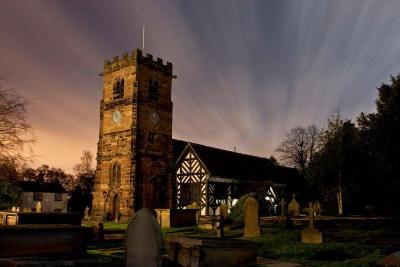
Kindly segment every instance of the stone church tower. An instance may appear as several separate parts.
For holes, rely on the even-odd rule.
[[[174,185],[172,145],[172,114],[171,85],[173,76],[171,63],[164,64],[160,57],[155,61],[150,53],[143,57],[141,50],[135,49],[131,55],[125,54],[120,58],[114,57],[112,61],[108,60],[104,61],[103,82],[103,95],[100,105],[100,127],[97,157],[97,165],[93,197],[92,216],[100,222],[106,215],[108,219],[126,221],[133,216],[134,212],[144,207],[151,208],[173,208]]]

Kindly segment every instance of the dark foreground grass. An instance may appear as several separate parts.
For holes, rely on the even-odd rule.
[[[400,226],[399,222],[389,221],[365,221],[363,222],[326,222],[317,226],[323,233],[324,243],[315,245],[301,243],[300,238],[300,232],[305,227],[295,227],[291,229],[276,225],[270,225],[262,228],[262,236],[253,240],[260,242],[259,256],[284,261],[300,263],[305,266],[328,267],[352,267],[375,266],[375,262],[389,254],[400,250]],[[122,242],[90,245],[87,252],[90,254],[108,257],[112,260],[110,266],[123,266],[124,259]],[[170,228],[162,229],[162,233],[164,238],[170,235],[181,235],[197,237],[210,237],[215,236],[215,232],[211,230],[204,230],[193,227],[183,227],[179,228]],[[242,237],[242,230],[239,228],[225,233],[229,237]],[[110,223],[105,225],[105,229],[125,229],[127,225]]]
[[[339,223],[319,226],[324,235],[324,244],[303,244],[300,240],[300,233],[303,228],[287,229],[283,227],[275,226],[264,227],[262,237],[253,240],[259,241],[262,244],[258,254],[264,257],[286,261],[301,263],[307,266],[325,266],[329,267],[338,266],[350,267],[369,266],[375,266],[376,261],[395,251],[400,249],[400,226],[396,223],[371,222],[355,223]]]

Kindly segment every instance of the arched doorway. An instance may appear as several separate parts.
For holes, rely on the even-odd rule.
[[[110,220],[118,220],[120,207],[120,199],[118,194],[116,195],[115,195],[112,201],[111,206],[110,216]]]
[[[115,191],[111,191],[107,199],[107,220],[111,220],[114,221],[117,219],[119,219],[120,203],[120,198],[119,193]]]

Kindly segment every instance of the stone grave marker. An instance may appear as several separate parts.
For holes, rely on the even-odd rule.
[[[301,232],[301,237],[302,243],[311,243],[315,244],[322,243],[322,234],[314,225],[314,204],[311,202],[309,202],[309,207],[307,210],[309,214],[309,224],[307,228]]]
[[[14,205],[11,210],[12,212],[16,212],[17,210],[17,209]]]
[[[161,267],[161,255],[162,239],[160,227],[152,213],[148,209],[144,208],[135,213],[128,225],[125,236],[125,251],[126,267]]]
[[[89,209],[88,205],[85,209],[84,214],[84,220],[89,220],[90,219],[89,216]]]
[[[256,237],[261,235],[259,221],[258,212],[259,206],[257,200],[252,197],[248,197],[245,201],[243,205],[244,213],[244,237]]]
[[[288,212],[290,217],[294,218],[299,216],[300,205],[298,203],[295,198],[295,194],[293,194],[293,197],[291,201],[288,206]]]
[[[20,212],[20,207],[17,207],[16,210],[16,212]]]
[[[277,221],[280,225],[281,224],[286,221],[285,212],[285,207],[286,203],[284,198],[282,197],[281,201],[279,203],[281,210],[280,214],[281,215],[277,216]]]
[[[36,208],[35,206],[36,210],[36,212],[40,213],[42,210],[42,206],[40,201],[39,200],[36,204]]]

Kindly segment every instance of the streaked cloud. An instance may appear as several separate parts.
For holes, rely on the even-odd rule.
[[[295,126],[315,123],[322,127],[333,110],[340,109],[348,118],[355,118],[361,111],[373,112],[376,95],[376,87],[400,70],[400,32],[399,1],[330,0],[281,1],[90,1],[0,1],[0,49],[2,56],[0,63],[0,74],[7,77],[7,83],[31,99],[30,118],[39,140],[34,149],[38,156],[35,164],[45,163],[71,170],[82,150],[89,149],[95,153],[98,136],[99,106],[101,91],[101,77],[97,76],[101,70],[103,60],[141,46],[142,24],[146,27],[145,51],[172,62],[178,78],[173,81],[174,122],[173,127],[174,137],[228,149],[235,147],[241,152],[267,156],[273,154],[285,133]]]

